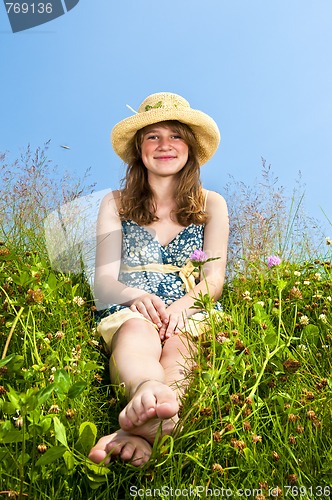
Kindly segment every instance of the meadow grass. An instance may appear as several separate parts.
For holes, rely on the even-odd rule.
[[[177,498],[244,497],[260,500],[271,497],[314,499],[330,497],[332,471],[331,392],[331,315],[332,301],[331,264],[329,260],[297,264],[283,261],[270,269],[262,262],[251,271],[250,278],[241,273],[224,287],[222,313],[212,313],[208,297],[202,298],[209,315],[209,329],[199,341],[199,353],[190,377],[190,385],[183,401],[178,431],[155,445],[151,460],[141,469],[115,460],[107,467],[94,465],[85,457],[96,438],[117,428],[117,416],[124,403],[122,392],[109,384],[107,359],[98,338],[94,335],[93,306],[88,288],[81,276],[67,276],[55,272],[33,252],[21,255],[3,244],[0,248],[1,298],[1,344],[2,348],[0,394],[0,495],[15,498],[54,499]]]
[[[52,187],[45,154],[39,149],[33,157],[30,150],[22,163],[15,164],[21,177],[13,175],[13,166],[1,165],[5,175],[0,222],[0,423],[0,498],[59,500],[91,500],[155,498],[249,498],[257,500],[280,498],[312,500],[331,497],[332,459],[331,391],[332,293],[331,240],[327,239],[324,254],[311,246],[298,204],[290,213],[268,170],[264,172],[263,192],[235,189],[239,199],[230,208],[232,234],[230,253],[230,269],[221,300],[224,311],[215,313],[209,296],[197,298],[208,314],[206,334],[198,339],[198,349],[187,392],[183,398],[179,423],[175,433],[155,443],[150,461],[141,469],[114,459],[109,466],[98,466],[87,459],[88,452],[98,438],[118,428],[118,414],[125,403],[123,390],[110,384],[107,357],[95,330],[93,298],[84,276],[58,273],[50,265],[42,233],[43,217],[58,204],[81,195],[80,182],[61,191],[68,194],[59,198],[56,192],[49,207],[43,194]],[[267,256],[278,252],[282,259],[280,264],[268,267]]]

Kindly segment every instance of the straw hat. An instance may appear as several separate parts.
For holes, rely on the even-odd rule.
[[[188,125],[192,129],[198,144],[198,157],[200,165],[204,164],[213,156],[216,151],[220,141],[220,135],[218,127],[214,120],[206,114],[198,110],[192,109],[187,101],[182,97],[173,93],[163,92],[150,95],[142,102],[137,113],[130,117],[123,120],[114,126],[111,135],[111,140],[114,150],[123,161],[127,163],[127,147],[137,131],[149,125],[160,122],[170,120],[176,120]]]

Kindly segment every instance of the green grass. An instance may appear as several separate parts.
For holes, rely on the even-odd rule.
[[[33,252],[21,254],[3,245],[0,249],[0,342],[2,358],[0,365],[0,498],[37,499],[45,500],[159,498],[252,498],[258,500],[274,497],[300,499],[330,498],[332,470],[332,403],[331,391],[332,297],[331,264],[328,259],[300,264],[285,262],[269,270],[265,262],[254,262],[244,276],[240,271],[225,287],[222,299],[223,313],[210,316],[209,330],[199,341],[199,351],[183,403],[178,431],[155,445],[151,459],[142,469],[116,460],[106,467],[94,465],[85,457],[96,439],[117,429],[117,416],[124,403],[122,392],[109,384],[107,358],[94,332],[93,305],[88,288],[81,277],[57,274]]]

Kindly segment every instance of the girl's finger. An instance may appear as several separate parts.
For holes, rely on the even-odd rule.
[[[158,327],[159,329],[162,325],[162,323],[160,317],[152,303],[148,303],[147,305],[146,303],[146,310],[148,315],[152,322],[156,324]]]

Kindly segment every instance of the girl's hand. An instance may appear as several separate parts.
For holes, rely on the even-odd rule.
[[[168,319],[168,315],[166,312],[166,307],[163,301],[157,296],[149,293],[145,293],[131,303],[130,308],[133,311],[137,311],[141,313],[146,319],[150,320],[157,325],[158,328],[162,328],[163,324]]]
[[[161,340],[163,341],[169,338],[173,335],[179,334],[185,330],[187,325],[187,317],[185,311],[176,311],[172,312],[170,309],[171,305],[170,307],[166,309],[166,313],[168,313],[168,318],[163,323],[159,331],[159,335]]]

